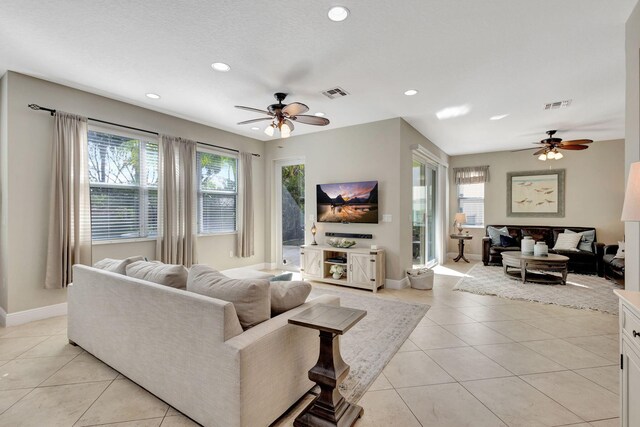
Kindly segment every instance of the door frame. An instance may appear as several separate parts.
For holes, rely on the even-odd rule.
[[[298,272],[300,265],[297,270],[296,268],[282,263],[283,258],[282,247],[282,179],[281,170],[283,166],[288,166],[300,164],[305,165],[305,196],[307,191],[306,178],[306,165],[304,157],[292,157],[294,158],[279,159],[274,161],[275,203],[275,249],[276,259],[275,265],[277,269]],[[305,212],[305,232],[306,230],[306,214],[307,210],[306,195],[304,208]]]

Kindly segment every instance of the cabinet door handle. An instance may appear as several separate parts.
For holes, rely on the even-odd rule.
[[[636,330],[633,330],[633,335],[634,339],[636,337],[640,337],[640,333],[636,332]]]

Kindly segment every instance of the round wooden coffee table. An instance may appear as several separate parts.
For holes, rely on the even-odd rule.
[[[569,258],[563,255],[551,254],[544,256],[524,255],[520,252],[502,252],[502,261],[505,275],[517,278],[521,278],[522,283],[530,282],[534,283],[557,284],[566,285]],[[519,269],[518,272],[508,271],[509,267]],[[561,276],[550,274],[550,272],[561,273]],[[530,271],[535,270],[535,272]]]

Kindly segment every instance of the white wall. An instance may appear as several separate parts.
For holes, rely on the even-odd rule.
[[[640,77],[640,70],[639,66],[640,60],[640,3],[638,3],[626,23],[626,110],[625,155],[626,171],[628,175],[629,165],[640,160],[640,87],[639,83]],[[625,285],[628,290],[640,291],[640,224],[636,222],[625,222],[626,248]]]
[[[485,185],[485,224],[582,226],[595,227],[598,241],[608,244],[614,244],[624,236],[624,226],[620,219],[624,194],[624,140],[597,141],[590,145],[589,149],[581,151],[563,152],[565,158],[558,160],[539,161],[530,151],[516,152],[498,152],[450,157],[451,181],[454,167],[489,165],[490,182]],[[565,216],[561,218],[539,218],[507,217],[507,172],[543,170],[548,168],[565,169]],[[467,229],[473,237],[472,241],[465,242],[465,253],[481,255],[482,251],[481,239],[484,234],[484,228],[476,229]],[[453,224],[453,213],[457,212],[457,186],[452,184],[450,190],[450,224]],[[457,253],[457,241],[449,240],[449,252]]]
[[[0,171],[5,171],[7,167],[8,127],[8,78],[6,74],[0,81]],[[7,228],[6,213],[8,209],[7,196],[7,192],[5,188],[6,176],[0,172],[0,248],[7,248]],[[8,306],[7,304],[8,294],[7,271],[7,254],[5,250],[0,250],[0,307],[6,311]]]
[[[1,251],[6,262],[2,272],[8,293],[3,308],[10,313],[65,302],[66,290],[45,290],[43,286],[45,269],[47,241],[49,188],[53,125],[53,119],[48,113],[31,111],[26,104],[33,103],[73,113],[192,139],[260,154],[264,153],[264,143],[178,118],[89,93],[9,71],[2,81],[8,88],[8,137],[0,149],[3,155],[0,174],[2,186],[2,223],[8,232],[3,233]],[[254,158],[255,232],[256,255],[248,259],[229,258],[229,251],[235,251],[235,235],[203,236],[198,239],[199,261],[221,269],[264,262],[264,195],[263,191],[264,157]],[[151,240],[142,242],[94,245],[94,261],[108,256],[116,258],[137,254],[155,258],[155,245]]]
[[[386,262],[387,278],[398,281],[404,277],[404,269],[411,267],[411,230],[410,226],[411,194],[411,154],[410,145],[420,143],[446,158],[445,154],[401,119],[392,119],[383,121],[292,137],[286,140],[276,140],[268,143],[265,158],[267,193],[272,195],[267,202],[269,221],[267,258],[276,263],[275,185],[274,180],[275,161],[282,159],[305,157],[306,241],[311,242],[309,214],[316,214],[316,184],[375,180],[379,181],[379,206],[380,224],[342,224],[316,223],[318,230],[316,240],[322,245],[325,232],[369,233],[374,235],[372,240],[357,240],[360,247],[375,244],[386,249]],[[386,223],[381,221],[383,213],[392,215],[392,222]]]

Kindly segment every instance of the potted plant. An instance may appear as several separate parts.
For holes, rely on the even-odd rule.
[[[330,271],[334,279],[340,279],[344,273],[345,271],[345,266],[336,264],[335,264],[331,266]]]

